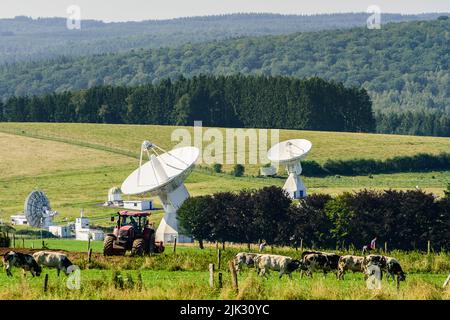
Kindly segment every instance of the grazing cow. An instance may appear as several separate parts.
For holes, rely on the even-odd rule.
[[[322,270],[325,276],[329,272],[336,272],[336,276],[337,278],[338,265],[340,256],[334,253],[318,252],[313,253],[306,253],[303,257],[302,261],[305,268],[306,267],[310,276],[312,277],[312,273],[317,270]],[[302,274],[303,277],[303,271]]]
[[[235,257],[234,259],[236,271],[239,273],[239,272],[244,264],[248,267],[254,267],[255,265],[255,257],[259,255],[260,254],[254,253],[239,252]]]
[[[379,267],[382,272],[386,272],[386,279],[388,280],[390,276],[394,281],[397,274],[397,281],[406,281],[406,273],[404,273],[398,260],[392,257],[388,257],[380,255],[370,255],[366,257],[366,268],[371,265],[375,265]]]
[[[302,263],[300,260],[295,260],[290,257],[278,255],[266,254],[261,254],[254,257],[256,270],[259,275],[267,277],[267,274],[269,274],[269,270],[279,271],[279,279],[284,275],[282,274],[287,274],[292,279],[292,272],[299,268]]]
[[[15,267],[22,268],[25,276],[27,270],[31,273],[33,277],[36,276],[40,276],[42,270],[35,260],[31,255],[21,253],[12,251],[10,251],[3,256],[3,262],[6,272],[8,276],[12,276],[11,270],[13,266]]]
[[[57,273],[59,277],[61,270],[67,275],[69,274],[68,268],[73,264],[71,262],[65,254],[54,252],[40,251],[33,254],[34,258],[40,266],[45,266],[51,268],[57,268]]]
[[[357,272],[361,272],[364,273],[365,271],[365,257],[360,256],[348,255],[344,255],[346,256],[341,256],[338,263],[338,278],[342,280],[344,279],[344,275],[346,271],[352,271],[353,273]]]
[[[395,280],[395,275],[397,275],[397,283],[399,283],[399,281],[405,281],[406,279],[406,273],[404,272],[403,271],[401,266],[397,259],[396,259],[392,257],[385,257],[386,261],[386,279],[388,280],[389,276],[391,276],[392,280]]]

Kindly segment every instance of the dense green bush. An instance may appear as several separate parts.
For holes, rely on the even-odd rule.
[[[363,159],[335,160],[327,160],[322,166],[314,161],[306,161],[302,162],[303,170],[303,175],[308,176],[337,175],[362,175],[386,173],[409,172],[439,171],[446,170],[450,170],[450,153],[442,153],[437,155],[431,154],[424,154],[422,153],[411,156],[399,156],[385,160]]]
[[[301,200],[299,204],[294,204],[280,187],[267,187],[259,190],[244,190],[238,193],[219,193],[212,196],[189,198],[178,211],[179,221],[183,229],[198,240],[227,241],[242,243],[255,243],[264,239],[270,244],[298,246],[302,243],[306,248],[344,248],[352,247],[361,248],[373,238],[377,236],[379,243],[388,242],[390,249],[425,250],[429,240],[435,249],[450,250],[450,198],[437,199],[432,195],[419,190],[402,191],[388,190],[383,192],[364,190],[353,193],[345,193],[333,198],[328,195],[313,194]]]
[[[223,168],[222,164],[218,163],[215,163],[213,166],[213,171],[216,173],[221,173],[222,171],[222,166]]]
[[[236,164],[233,169],[232,173],[235,177],[239,177],[243,176],[245,171],[245,167],[241,164]]]

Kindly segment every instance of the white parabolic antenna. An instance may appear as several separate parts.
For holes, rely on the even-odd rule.
[[[289,194],[291,198],[296,199],[306,197],[307,193],[306,188],[300,176],[302,172],[301,161],[308,153],[311,149],[312,145],[310,141],[303,139],[293,139],[278,143],[269,150],[267,156],[270,161],[279,165],[285,166],[289,176],[284,184],[283,189]]]
[[[176,212],[183,203],[190,196],[183,182],[192,170],[199,155],[199,150],[193,146],[181,147],[170,151],[166,151],[154,144],[147,141],[143,141],[141,148],[139,167],[126,178],[121,187],[123,193],[129,195],[136,195],[144,193],[159,196],[165,210],[165,214],[155,234],[156,241],[173,242],[176,236],[178,242],[191,242],[192,240],[187,236],[179,234],[176,216]],[[143,164],[143,156],[145,152],[148,157],[148,161]]]
[[[54,216],[58,214],[56,211],[52,211],[51,208],[50,203],[45,193],[39,190],[35,190],[30,193],[27,197],[25,201],[24,208],[24,213],[26,217],[28,224],[32,226],[37,228],[48,229],[49,226],[52,225],[52,220]]]

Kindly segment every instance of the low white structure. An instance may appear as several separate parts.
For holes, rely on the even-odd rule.
[[[84,218],[83,211],[81,211],[80,217],[76,218],[75,227],[75,236],[76,240],[87,241],[90,239],[93,240],[103,240],[104,238],[104,232],[101,230],[94,229],[90,229],[89,223],[89,219],[85,217]]]
[[[273,166],[268,166],[266,167],[261,167],[260,170],[260,175],[263,176],[272,176],[276,175],[277,169]]]
[[[25,215],[12,215],[11,218],[11,224],[14,225],[27,225],[28,223],[27,219]]]
[[[109,203],[118,204],[122,203],[122,193],[120,188],[118,187],[112,187],[108,192],[108,201]]]
[[[58,226],[52,225],[54,226],[49,226],[49,232],[56,236],[56,237],[63,238],[67,238],[71,237],[71,234],[69,226]]]
[[[140,211],[149,210],[153,209],[153,204],[152,200],[125,200],[124,202],[123,200],[123,205],[124,209],[138,210]]]

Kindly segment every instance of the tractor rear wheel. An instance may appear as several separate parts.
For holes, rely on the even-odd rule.
[[[145,243],[144,239],[135,239],[132,246],[131,253],[132,256],[142,256],[144,253],[145,247]]]
[[[104,242],[103,255],[106,256],[112,256],[114,253],[113,245],[115,238],[115,237],[109,235],[105,237]]]

